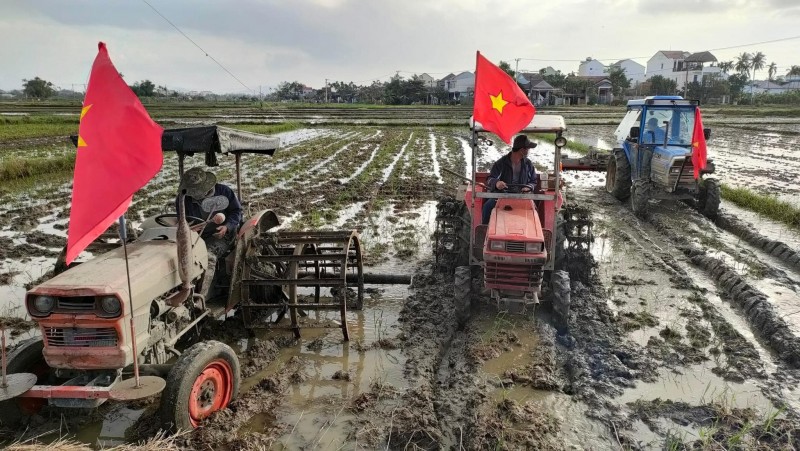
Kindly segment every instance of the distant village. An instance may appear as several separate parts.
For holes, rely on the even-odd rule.
[[[571,105],[620,104],[630,99],[653,95],[682,95],[708,104],[771,103],[800,104],[800,66],[794,65],[779,75],[775,63],[767,64],[764,53],[742,53],[733,61],[721,61],[709,51],[691,52],[676,50],[659,50],[651,57],[645,66],[631,59],[623,59],[608,65],[591,57],[579,62],[577,70],[566,74],[549,66],[535,72],[513,69],[508,62],[499,61],[498,66],[513,77],[535,105]],[[437,79],[427,73],[417,74],[404,78],[398,73],[387,82],[376,80],[367,85],[358,85],[352,82],[326,80],[325,87],[314,88],[298,81],[280,83],[277,87],[246,93],[220,94],[209,91],[189,91],[174,89],[146,80],[134,82],[130,87],[144,101],[186,100],[307,102],[316,103],[359,103],[405,105],[415,104],[456,105],[471,104],[475,85],[475,74],[469,70]],[[0,90],[0,100],[58,98],[82,98],[86,84],[72,85],[70,90],[37,77],[31,80],[24,80],[23,89],[6,92]]]

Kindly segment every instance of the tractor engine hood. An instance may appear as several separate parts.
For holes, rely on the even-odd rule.
[[[151,301],[168,292],[181,284],[178,272],[177,246],[173,233],[160,234],[156,239],[139,240],[128,245],[128,261],[134,305],[134,309],[150,305]],[[32,289],[30,293],[67,297],[108,294],[118,294],[123,302],[127,305],[128,295],[128,288],[124,250],[120,247],[67,270]],[[207,252],[204,241],[196,239],[197,235],[192,232],[192,241],[196,243],[193,248],[190,275],[192,279],[200,276],[207,265]]]

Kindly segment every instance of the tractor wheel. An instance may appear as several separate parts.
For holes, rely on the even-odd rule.
[[[554,265],[555,269],[564,269],[566,260],[566,232],[567,224],[562,210],[556,217],[556,234],[555,249],[552,250],[554,259]]]
[[[704,179],[701,183],[697,198],[697,207],[700,212],[707,217],[713,219],[717,216],[719,209],[721,193],[719,181],[715,179]]]
[[[551,284],[553,296],[552,305],[556,323],[556,327],[560,333],[566,332],[568,328],[569,311],[571,299],[570,277],[568,271],[558,270],[551,273]]]
[[[43,341],[40,336],[20,342],[16,348],[7,355],[7,373],[32,373],[38,377],[37,384],[45,382],[50,369],[47,365],[43,356]],[[29,417],[38,413],[47,403],[46,399],[30,398],[14,398],[0,402],[0,424],[7,429],[15,429]]]
[[[174,431],[193,429],[214,412],[225,409],[237,395],[240,383],[240,367],[238,358],[232,349],[226,344],[216,341],[205,341],[193,345],[182,354],[169,372],[165,389],[161,398],[161,416],[166,426]]]
[[[472,231],[472,220],[469,208],[463,203],[462,208],[461,221],[456,233],[459,240],[459,250],[455,260],[456,267],[461,266],[468,266],[470,263],[470,235]]]
[[[631,188],[631,206],[634,213],[638,216],[644,215],[647,209],[649,198],[649,187],[646,183],[636,181]]]
[[[615,149],[611,157],[608,161],[606,180],[606,191],[619,200],[625,200],[631,195],[631,168],[623,150],[619,149]]]

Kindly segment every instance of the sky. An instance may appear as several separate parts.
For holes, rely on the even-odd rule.
[[[366,84],[398,74],[405,77],[425,72],[438,79],[448,74],[474,70],[476,49],[496,64],[503,59],[521,70],[534,71],[549,65],[565,73],[577,71],[579,62],[589,56],[607,64],[629,57],[644,65],[658,50],[711,51],[720,61],[733,60],[739,53],[760,51],[785,74],[791,65],[800,65],[800,0],[313,0],[1,0],[0,15],[0,90],[21,89],[23,80],[38,76],[61,88],[83,90],[100,40],[106,43],[113,62],[129,84],[147,79],[171,89],[205,91],[266,93],[282,81],[298,81],[315,88],[324,87],[326,79]]]

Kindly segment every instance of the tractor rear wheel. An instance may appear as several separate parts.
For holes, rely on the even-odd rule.
[[[623,149],[615,149],[608,161],[606,180],[606,191],[619,200],[625,200],[631,195],[631,168]]]
[[[719,210],[721,191],[719,181],[715,179],[704,179],[701,183],[697,197],[697,207],[700,212],[707,217],[713,219],[717,216]]]
[[[31,373],[38,377],[37,383],[41,383],[46,379],[50,369],[47,365],[43,356],[43,341],[41,337],[36,337],[21,342],[7,356],[7,373]],[[12,430],[17,428],[27,418],[39,412],[47,402],[45,399],[33,398],[14,398],[0,402],[0,423],[4,427]]]
[[[166,426],[175,431],[193,429],[214,412],[225,409],[237,395],[241,379],[239,361],[233,350],[226,344],[216,341],[204,341],[196,344],[187,349],[178,359],[168,374],[167,384],[161,398],[161,416]]]
[[[570,277],[568,271],[558,270],[551,273],[551,284],[553,296],[552,303],[556,328],[561,333],[567,332],[568,326],[569,312],[571,300],[571,296]]]
[[[649,198],[649,185],[640,181],[636,181],[631,188],[631,194],[630,196],[632,209],[635,215],[640,216],[644,215],[647,209]]]

